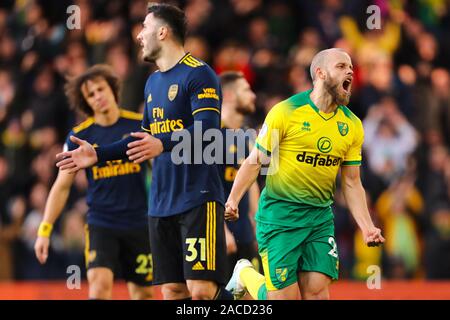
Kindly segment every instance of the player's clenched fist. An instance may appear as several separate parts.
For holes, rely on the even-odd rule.
[[[370,247],[379,246],[383,243],[385,242],[385,238],[383,237],[381,233],[381,229],[374,227],[372,229],[365,231],[363,231],[363,235],[365,243]]]
[[[231,200],[228,200],[225,205],[225,220],[230,221],[236,221],[239,217],[239,213],[238,204],[235,202]]]

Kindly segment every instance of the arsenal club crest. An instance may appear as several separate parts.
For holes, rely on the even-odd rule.
[[[178,85],[176,84],[174,84],[170,86],[168,92],[168,98],[171,102],[172,101],[176,98],[178,91]]]

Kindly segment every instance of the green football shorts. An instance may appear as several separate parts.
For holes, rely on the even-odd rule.
[[[257,225],[256,236],[258,243],[258,248],[262,261],[266,282],[267,291],[276,290],[284,288],[296,282],[298,273],[311,271],[323,273],[334,280],[338,280],[338,272],[339,264],[337,247],[334,235],[334,224],[332,219],[315,227],[308,227],[302,228],[281,226],[259,222]]]

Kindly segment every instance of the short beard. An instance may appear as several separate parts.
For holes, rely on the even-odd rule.
[[[254,113],[254,108],[253,108],[246,106],[244,106],[240,105],[236,107],[236,112],[240,114],[245,116],[250,114]]]
[[[239,94],[236,98],[237,98],[235,111],[240,114],[246,116],[246,115],[253,114],[255,111],[255,105],[250,102],[247,104],[242,103],[242,100]]]
[[[158,58],[160,57],[161,53],[161,47],[157,47],[159,48],[155,48],[152,52],[150,52],[146,55],[143,56],[143,60],[150,63],[155,63]]]
[[[341,83],[337,82],[334,83],[331,79],[327,78],[324,82],[324,86],[326,91],[330,94],[332,98],[332,102],[336,104],[337,105],[341,105],[346,106],[349,102],[350,98],[350,94],[345,94],[347,93],[341,94],[339,92],[339,88],[340,90]]]

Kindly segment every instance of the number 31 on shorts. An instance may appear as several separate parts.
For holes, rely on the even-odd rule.
[[[206,239],[204,238],[186,238],[186,244],[188,245],[187,249],[188,253],[185,258],[187,262],[191,262],[198,258],[198,251],[200,251],[200,260],[202,261],[206,261]]]

